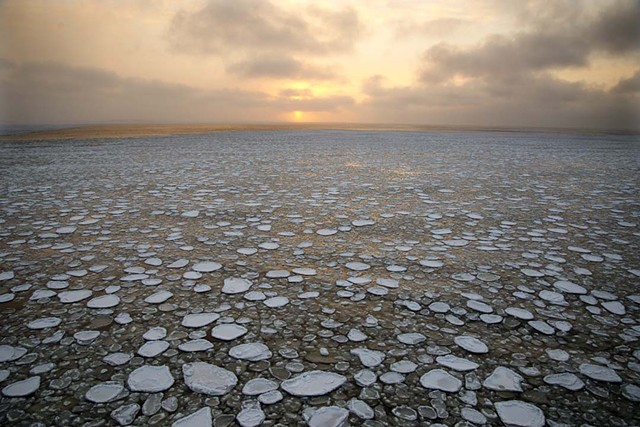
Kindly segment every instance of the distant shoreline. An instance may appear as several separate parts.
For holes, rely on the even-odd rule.
[[[440,126],[401,124],[334,123],[257,123],[255,124],[115,124],[79,126],[29,132],[0,136],[0,141],[27,141],[130,138],[214,133],[215,132],[256,131],[328,130],[379,131],[408,131],[427,132],[450,131],[546,133],[601,135],[640,135],[640,131],[626,130],[602,130],[580,129],[550,128],[535,128],[531,127],[523,128],[464,126]]]

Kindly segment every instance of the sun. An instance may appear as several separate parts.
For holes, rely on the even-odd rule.
[[[297,110],[293,112],[293,117],[295,121],[300,121],[303,119],[304,115],[305,114],[301,111]]]

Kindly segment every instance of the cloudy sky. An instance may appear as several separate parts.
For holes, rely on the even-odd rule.
[[[0,124],[71,124],[117,122],[215,123],[226,122],[309,121],[499,126],[539,126],[591,128],[640,128],[640,0],[545,1],[505,0],[368,0],[364,1],[213,0],[181,1],[165,0],[5,0],[0,2]]]

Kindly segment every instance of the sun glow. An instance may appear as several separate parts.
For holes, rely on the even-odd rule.
[[[304,116],[304,113],[301,111],[298,110],[293,112],[293,117],[294,121],[299,121],[303,120]]]

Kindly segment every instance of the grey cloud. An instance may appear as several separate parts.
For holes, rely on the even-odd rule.
[[[633,0],[616,3],[613,7],[604,10],[585,31],[586,39],[596,47],[611,54],[618,54],[636,51],[640,50],[640,1]]]
[[[361,107],[363,113],[367,120],[376,121],[418,123],[458,125],[470,124],[490,126],[510,126],[575,127],[613,129],[640,129],[639,114],[639,97],[631,97],[590,87],[583,83],[568,82],[542,74],[523,76],[514,80],[486,79],[475,79],[461,85],[448,84],[428,85],[420,83],[403,87],[386,87],[379,84],[379,78],[365,82],[363,88],[368,97]]]
[[[576,7],[564,2],[552,2],[556,7],[551,9],[556,15],[548,12],[531,20],[526,30],[510,35],[495,35],[488,37],[478,45],[464,48],[442,43],[428,48],[423,56],[424,67],[421,71],[421,80],[436,82],[448,79],[456,75],[471,77],[513,78],[525,73],[533,73],[562,68],[588,66],[591,55],[595,53],[605,53],[611,55],[632,55],[640,51],[640,2],[625,1],[617,2],[588,19],[556,20],[560,16],[568,16],[571,11],[580,14]]]
[[[142,122],[202,122],[259,121],[272,120],[278,114],[295,110],[314,111],[331,111],[353,104],[353,99],[346,97],[322,97],[295,101],[280,97],[274,97],[264,93],[231,89],[227,90],[203,90],[179,84],[173,84],[160,81],[126,78],[104,70],[92,68],[77,68],[54,63],[30,63],[18,64],[0,60],[0,116],[3,122],[16,124],[97,123],[115,121]]]
[[[261,55],[231,65],[227,67],[227,71],[243,77],[252,78],[292,79],[299,78],[314,80],[333,80],[338,78],[336,74],[327,67],[325,68],[309,64],[286,55]]]
[[[339,10],[332,10],[316,7],[303,11],[296,9],[286,9],[267,0],[209,0],[199,9],[192,11],[181,11],[173,19],[169,36],[173,47],[182,52],[201,54],[222,54],[239,51],[246,52],[277,52],[320,55],[347,51],[351,49],[360,30],[361,24],[357,13],[352,7]]]
[[[616,93],[625,94],[631,95],[640,93],[640,69],[638,69],[632,77],[625,79],[620,80],[618,84],[612,88],[612,92]]]

